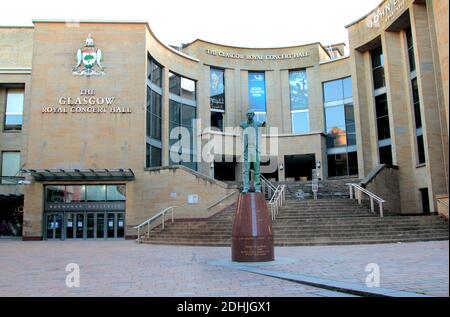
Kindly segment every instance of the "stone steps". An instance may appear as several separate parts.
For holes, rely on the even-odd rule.
[[[398,243],[433,241],[449,240],[447,235],[442,237],[436,237],[428,238],[424,237],[412,238],[396,238],[394,242],[390,239],[375,239],[337,240],[336,239],[330,240],[321,239],[300,241],[296,240],[292,241],[277,241],[275,238],[275,246],[306,246],[329,245],[348,245],[371,244]],[[149,240],[142,240],[142,243],[146,244],[165,245],[201,246],[231,247],[231,239],[225,240],[221,239],[216,241],[210,240],[193,241],[179,240],[172,240],[170,241],[162,239],[160,240],[153,239]]]
[[[318,200],[306,199],[301,200],[286,195],[287,200],[285,206],[281,208],[276,220],[272,223],[275,245],[280,246],[334,245],[408,242],[442,240],[448,240],[449,234],[448,224],[442,221],[438,216],[432,215],[409,216],[398,215],[386,211],[384,219],[370,212],[370,207],[366,201],[361,206],[354,200],[347,199],[343,196],[336,195],[331,198]],[[152,231],[149,237],[143,237],[143,243],[175,245],[210,246],[231,246],[232,225],[236,204],[227,207],[224,211],[205,221],[177,221],[173,224],[168,224],[163,232],[160,227]],[[327,193],[334,195],[336,190],[341,190],[347,182],[359,182],[353,178],[352,180],[339,180],[332,183],[326,180],[322,189]],[[297,184],[286,183],[291,192],[299,188],[307,188],[309,183]]]

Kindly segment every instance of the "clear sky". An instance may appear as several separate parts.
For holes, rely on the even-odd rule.
[[[2,2],[0,9],[0,25],[31,25],[32,19],[65,19],[130,20],[147,20],[155,34],[166,44],[177,45],[190,42],[198,38],[213,42],[237,46],[258,47],[268,47],[287,46],[317,42],[324,44],[348,42],[345,26],[373,10],[382,1],[378,0],[229,0],[216,1],[212,0],[133,0],[113,1],[95,0],[91,1],[43,0],[11,0]]]

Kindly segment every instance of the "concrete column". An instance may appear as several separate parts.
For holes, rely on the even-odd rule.
[[[388,107],[390,120],[391,140],[392,148],[393,164],[399,166],[400,202],[402,211],[413,212],[418,210],[417,195],[414,178],[415,160],[411,154],[416,152],[412,144],[415,133],[412,123],[414,116],[412,110],[412,104],[408,92],[410,91],[407,56],[407,50],[405,44],[405,38],[403,32],[384,32],[382,35],[382,44],[385,61],[385,70],[387,93]]]
[[[266,102],[268,127],[277,127],[281,132],[283,125],[283,117],[281,103],[281,89],[280,85],[281,75],[279,70],[275,70],[273,71],[266,71]]]
[[[356,131],[358,160],[359,178],[364,178],[373,168],[378,162],[376,130],[375,126],[376,124],[374,111],[373,90],[371,69],[370,62],[370,56],[369,52],[361,52],[354,49],[351,53],[351,60],[352,88],[353,92],[359,92],[353,94]]]
[[[411,21],[414,45],[417,64],[417,74],[421,106],[424,141],[429,193],[431,211],[437,210],[436,203],[434,197],[435,195],[448,193],[448,140],[446,130],[441,121],[441,115],[438,102],[438,95],[435,77],[435,68],[434,64],[430,30],[426,6],[413,4],[411,12]]]
[[[280,108],[282,121],[282,125],[280,128],[279,133],[292,133],[291,109],[290,100],[289,72],[288,70],[280,70],[281,96],[281,101]]]
[[[237,119],[235,115],[239,106],[237,96],[236,90],[237,88],[235,84],[240,77],[236,77],[236,70],[226,69],[224,74],[225,78],[225,110],[224,127],[234,127],[238,125]]]
[[[319,76],[318,65],[314,67],[307,68],[306,73],[307,73],[308,89],[309,115],[310,127],[310,131],[324,131],[324,111],[323,106],[322,87]]]

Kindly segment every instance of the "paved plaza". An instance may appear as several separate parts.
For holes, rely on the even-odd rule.
[[[227,297],[242,296],[289,296],[316,297],[349,295],[231,268],[212,265],[212,261],[224,261],[230,258],[231,248],[138,245],[133,241],[51,241],[29,242],[0,240],[0,296],[223,296]],[[285,247],[276,247],[275,252],[280,261],[276,264],[255,266],[268,270],[293,273],[364,285],[367,277],[366,266],[372,262],[380,267],[380,287],[435,296],[449,296],[449,241],[417,243],[343,246]],[[80,287],[70,288],[66,286],[66,266],[70,263],[76,263],[80,269]]]

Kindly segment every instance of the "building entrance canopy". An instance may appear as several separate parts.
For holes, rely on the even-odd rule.
[[[100,180],[105,181],[128,180],[134,180],[134,172],[130,169],[25,169],[20,172],[24,173],[28,173],[37,181],[80,181],[89,180],[93,181]]]

